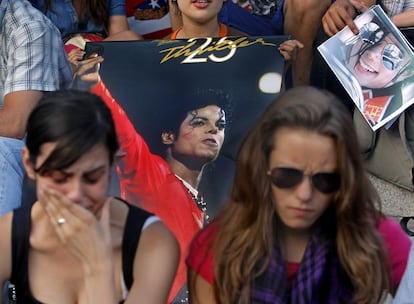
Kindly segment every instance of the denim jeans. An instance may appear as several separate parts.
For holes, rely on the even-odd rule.
[[[22,149],[25,141],[11,138],[0,137],[0,215],[1,215],[16,208],[21,205],[22,186],[24,171],[22,160]]]

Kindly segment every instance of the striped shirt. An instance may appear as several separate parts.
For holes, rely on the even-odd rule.
[[[407,10],[414,9],[414,0],[383,0],[381,1],[387,14],[391,17],[400,13]]]
[[[3,99],[5,95],[11,92],[32,90],[41,91],[53,91],[63,87],[69,86],[72,78],[72,72],[64,50],[59,31],[44,15],[34,8],[25,0],[1,0],[0,7],[0,109],[3,105]]]

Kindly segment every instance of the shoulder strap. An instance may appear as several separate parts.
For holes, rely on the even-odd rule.
[[[31,210],[32,204],[26,204],[13,211],[12,226],[12,272],[10,281],[16,286],[18,296],[22,297],[25,292],[29,290],[28,273],[28,264],[29,242],[31,223]]]
[[[129,210],[124,228],[124,232],[122,244],[122,264],[123,274],[126,286],[128,290],[132,287],[133,279],[133,265],[143,225],[148,217],[153,215],[144,210],[128,204]]]

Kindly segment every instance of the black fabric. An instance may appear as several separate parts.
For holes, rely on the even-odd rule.
[[[129,206],[129,211],[125,225],[122,246],[122,260],[123,274],[125,283],[128,290],[132,287],[133,279],[133,266],[135,255],[143,226],[147,218],[153,215],[144,210],[133,206]]]
[[[22,205],[30,205],[36,201],[36,188],[34,180],[30,179],[25,173],[24,179],[23,177],[22,196],[21,201]]]
[[[313,62],[312,63],[310,79],[310,84],[318,88],[327,90],[336,95],[350,111],[352,114],[355,106],[352,100],[342,85],[323,58],[317,49],[318,46],[324,42],[329,38],[325,33],[322,27],[320,27],[314,42]]]
[[[34,298],[30,291],[30,287],[28,279],[28,264],[30,244],[31,216],[31,209],[33,204],[23,203],[21,207],[15,210],[13,214],[12,225],[12,272],[10,281],[15,287],[17,298],[15,303],[34,304],[43,304]],[[146,219],[152,215],[145,211],[129,204],[122,200],[129,208],[127,218],[125,224],[122,245],[122,263],[124,279],[128,290],[131,288],[133,281],[133,275],[132,273],[134,260],[143,224],[145,223]]]
[[[414,45],[414,27],[409,27],[411,28],[402,28],[400,29],[402,33],[411,45]]]
[[[17,297],[15,304],[16,303],[22,303],[43,304],[32,297],[32,293],[31,295],[28,279],[28,261],[29,255],[28,255],[30,243],[29,242],[31,226],[31,212],[32,204],[22,204],[22,206],[13,212],[12,227],[12,272],[10,282],[15,285]]]

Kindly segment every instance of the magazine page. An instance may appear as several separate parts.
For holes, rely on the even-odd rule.
[[[355,23],[359,30],[359,34],[354,35],[348,26],[319,46],[318,50],[361,112],[374,131],[385,125],[390,124],[408,107],[414,102],[414,64],[413,60],[414,54],[410,46],[402,34],[389,18],[379,5],[375,5],[355,19]]]
[[[108,89],[125,110],[136,129],[143,137],[153,153],[160,154],[165,147],[161,140],[161,134],[168,122],[181,118],[183,109],[197,109],[200,102],[199,97],[194,97],[206,90],[211,90],[223,96],[226,102],[223,106],[226,121],[224,142],[218,157],[204,169],[199,189],[209,206],[209,215],[213,216],[226,198],[232,182],[234,164],[240,145],[251,126],[260,116],[265,109],[277,96],[281,88],[284,60],[277,48],[288,36],[269,36],[267,37],[242,37],[202,38],[183,40],[151,40],[115,42],[115,41],[87,43],[86,52],[96,52],[103,55],[104,59],[101,65],[100,74]]]

